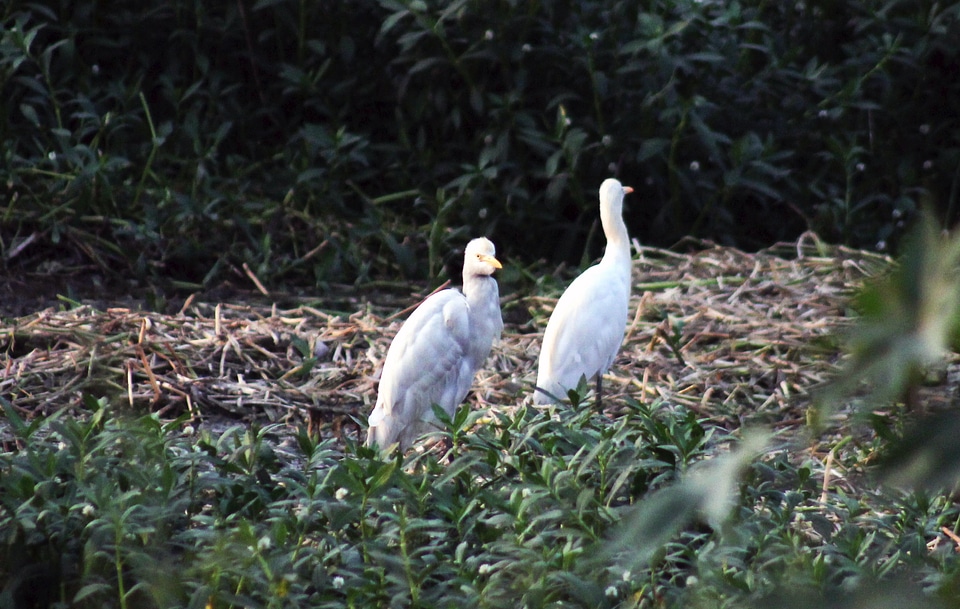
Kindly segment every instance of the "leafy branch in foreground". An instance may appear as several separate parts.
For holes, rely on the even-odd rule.
[[[854,301],[862,317],[848,337],[850,359],[843,370],[821,395],[820,404],[829,409],[834,407],[844,395],[852,394],[862,382],[868,382],[870,395],[867,401],[871,406],[902,398],[914,409],[921,407],[914,392],[928,367],[942,361],[960,331],[960,233],[948,234],[943,232],[929,213],[924,213],[909,236],[899,262],[886,276],[863,287]]]
[[[903,434],[895,434],[884,459],[884,471],[889,481],[902,486],[933,489],[954,486],[960,479],[960,456],[955,439],[960,426],[960,409],[954,399],[948,400],[949,409],[931,411],[922,389],[930,377],[945,374],[941,369],[955,347],[960,331],[960,233],[943,232],[929,212],[921,216],[906,242],[903,254],[887,275],[864,286],[854,302],[862,317],[848,335],[849,360],[835,379],[823,388],[818,397],[818,408],[812,411],[813,420],[831,412],[851,396],[863,392],[855,404],[875,418],[874,410],[902,401],[911,417]]]

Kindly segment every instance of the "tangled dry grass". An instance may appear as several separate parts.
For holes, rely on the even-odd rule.
[[[196,424],[223,418],[306,424],[326,434],[355,433],[375,400],[378,368],[405,314],[398,310],[416,299],[376,304],[360,299],[354,313],[340,314],[305,305],[288,308],[188,301],[178,314],[168,315],[125,308],[52,308],[2,322],[0,392],[27,419],[65,408],[82,411],[84,393],[107,398],[136,412],[153,411],[168,418],[188,411]],[[877,254],[824,245],[808,234],[795,244],[783,244],[755,254],[698,242],[685,254],[638,246],[634,269],[635,289],[626,341],[605,385],[616,394],[683,405],[729,429],[758,418],[777,427],[801,424],[810,388],[833,374],[841,347],[835,337],[848,323],[847,298],[863,279],[885,270],[890,260]],[[531,393],[542,329],[557,298],[553,295],[504,298],[505,317],[528,321],[507,324],[500,346],[478,377],[471,400],[509,408]]]

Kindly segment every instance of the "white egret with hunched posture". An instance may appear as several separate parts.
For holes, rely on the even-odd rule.
[[[452,417],[470,389],[475,375],[486,359],[494,341],[500,337],[503,325],[500,308],[498,285],[492,274],[503,265],[496,259],[494,243],[485,238],[478,238],[469,242],[465,250],[462,292],[453,288],[443,290],[429,297],[416,309],[402,326],[389,347],[380,380],[377,403],[368,420],[369,425],[366,443],[386,449],[397,443],[401,451],[405,451],[422,435],[437,428],[432,405],[437,404]]]
[[[547,324],[540,353],[534,403],[543,404],[566,397],[568,390],[576,388],[581,378],[591,379],[596,378],[598,403],[601,395],[602,376],[612,365],[625,334],[631,286],[631,260],[629,236],[622,215],[623,195],[633,192],[632,188],[622,186],[620,182],[612,178],[604,181],[599,190],[601,222],[607,243],[604,255],[599,263],[587,269],[571,283],[561,296]]]

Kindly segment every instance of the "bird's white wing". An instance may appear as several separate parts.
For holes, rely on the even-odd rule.
[[[629,298],[629,287],[610,273],[607,267],[596,265],[586,270],[565,290],[549,320],[540,354],[538,385],[552,393],[560,387],[567,389],[575,387],[582,375],[590,377],[609,368],[624,337],[627,318],[627,306]]]
[[[431,296],[408,318],[397,334],[388,350],[381,377],[376,408],[368,419],[373,436],[382,448],[398,441],[405,445],[413,441],[421,428],[420,423],[434,420],[431,404],[437,403],[451,415],[469,389],[473,373],[472,363],[468,361],[469,335],[469,308],[465,298],[458,290],[448,289]]]

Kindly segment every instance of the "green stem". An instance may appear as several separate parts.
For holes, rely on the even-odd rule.
[[[681,119],[673,133],[668,159],[668,169],[670,196],[670,205],[673,211],[675,228],[679,228],[681,224],[682,220],[681,208],[680,204],[679,181],[677,175],[678,170],[676,162],[680,138],[687,124],[687,120],[689,109],[685,107]]]
[[[411,606],[414,607],[418,606],[419,591],[414,574],[413,574],[411,562],[407,546],[407,534],[406,536],[407,512],[405,505],[399,510],[400,522],[399,538],[401,555],[403,562],[405,574],[410,591],[411,599]]]
[[[371,562],[368,548],[369,536],[369,532],[366,520],[367,518],[368,496],[368,491],[366,488],[361,501],[359,520],[359,525],[361,536],[361,551],[364,564],[370,564]]]
[[[950,193],[949,193],[947,210],[944,216],[943,221],[944,226],[952,226],[957,207],[958,193],[960,193],[960,163],[958,163],[951,186]]]
[[[306,0],[300,0],[299,6],[298,33],[298,47],[297,54],[298,66],[302,67],[304,63],[306,40],[306,29],[307,25],[306,6]]]
[[[142,90],[139,95],[145,114],[151,134],[151,150],[149,154],[133,199],[133,206],[136,207],[138,203],[145,186],[145,182],[157,152],[158,148],[157,134],[150,110]]]
[[[851,162],[856,160],[849,158],[845,164],[845,183],[844,204],[843,233],[843,241],[846,245],[850,243],[851,210],[853,191],[853,174],[855,170],[855,165],[851,167]]]
[[[374,204],[386,203],[418,196],[421,192],[416,189],[403,191],[380,196],[369,200]]]
[[[591,81],[593,92],[593,99],[594,111],[596,116],[598,133],[602,135],[606,133],[600,97],[599,98],[598,87],[596,76],[596,69],[593,51],[592,44],[588,55],[588,65],[590,72]]]
[[[468,85],[468,88],[471,93],[476,90],[475,84],[471,76],[462,66],[457,55],[447,41],[441,18],[432,22],[424,13],[417,12],[408,5],[407,7],[414,16],[419,25],[434,34],[439,41],[446,55],[448,60]]]
[[[115,565],[118,583],[118,592],[121,609],[127,609],[127,600],[123,574],[122,563],[121,547],[123,536],[123,531],[122,520],[115,523],[115,540],[114,544],[115,556]]]
[[[747,278],[734,276],[720,276],[715,278],[702,279],[686,281],[670,281],[650,282],[634,284],[634,288],[638,291],[651,291],[668,289],[683,286],[709,286],[718,285],[721,281],[725,284],[734,285],[742,284]]]

